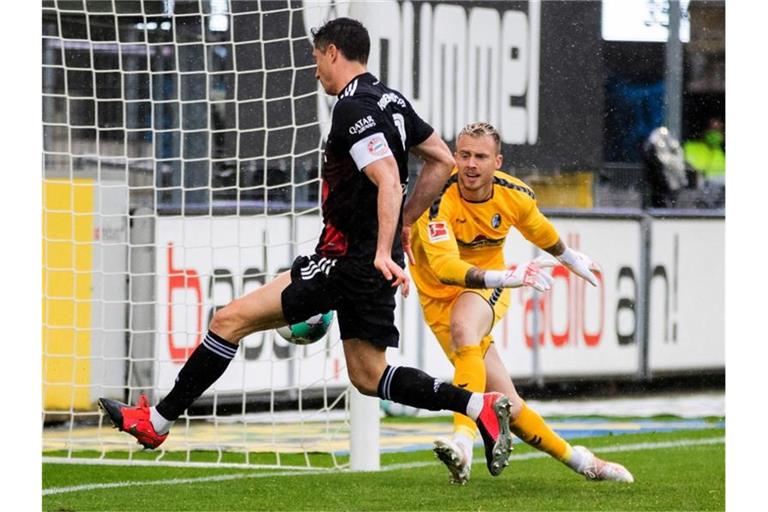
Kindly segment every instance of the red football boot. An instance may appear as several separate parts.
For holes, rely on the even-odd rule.
[[[506,396],[496,392],[484,393],[484,403],[481,412],[476,421],[480,433],[484,442],[487,467],[492,476],[498,476],[508,464],[509,455],[512,449],[512,436],[509,426],[511,404]]]
[[[136,405],[132,407],[121,402],[105,398],[99,398],[99,405],[109,418],[115,427],[119,430],[130,434],[135,437],[140,445],[147,449],[152,449],[157,447],[166,439],[168,434],[161,435],[156,432],[150,420],[149,402],[145,395],[141,394]]]

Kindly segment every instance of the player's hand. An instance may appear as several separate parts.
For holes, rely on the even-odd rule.
[[[548,291],[552,286],[553,282],[553,278],[539,265],[537,261],[529,261],[519,265],[513,270],[508,270],[505,278],[504,287],[513,287],[528,286],[542,292]]]
[[[415,259],[412,250],[410,241],[411,233],[411,226],[406,226],[404,225],[401,231],[401,243],[404,251],[408,259],[408,263],[411,265],[415,265]]]
[[[403,269],[388,256],[376,257],[373,264],[376,269],[380,271],[387,281],[392,281],[391,287],[402,286],[401,292],[403,297],[407,297],[409,293],[410,280]]]
[[[600,267],[586,255],[570,248],[566,247],[565,251],[560,255],[556,257],[558,261],[575,274],[584,279],[594,286],[597,286],[597,279],[593,272],[600,271]]]
[[[522,263],[515,268],[502,271],[491,270],[485,271],[484,279],[487,288],[495,288],[499,287],[510,288],[515,288],[523,286],[528,286],[542,292],[548,291],[551,287],[553,283],[553,279],[535,260]]]

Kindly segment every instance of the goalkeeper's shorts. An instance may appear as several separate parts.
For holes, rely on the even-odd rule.
[[[451,340],[450,326],[453,307],[460,296],[465,293],[474,293],[482,297],[488,304],[494,315],[492,327],[506,314],[510,303],[510,290],[501,288],[495,289],[466,289],[449,298],[437,299],[420,294],[419,296],[425,320],[439,342],[446,355],[453,365],[455,350]],[[493,340],[490,331],[480,342],[481,349],[484,356]]]
[[[335,310],[338,318],[341,340],[360,339],[381,347],[398,347],[399,332],[394,323],[395,296],[396,290],[372,264],[363,264],[347,258],[332,259],[315,254],[309,257],[303,255],[295,259],[290,272],[292,282],[282,293],[281,300],[284,318],[291,324],[303,321],[317,314]]]

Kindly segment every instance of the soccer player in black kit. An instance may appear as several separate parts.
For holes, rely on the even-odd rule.
[[[221,376],[236,353],[239,341],[249,334],[304,320],[316,314],[336,309],[349,379],[361,393],[419,408],[460,412],[476,420],[484,442],[488,469],[495,477],[505,468],[511,447],[508,398],[498,393],[474,393],[437,380],[418,369],[387,365],[385,348],[398,346],[399,333],[394,324],[395,292],[400,285],[405,296],[410,282],[404,270],[403,248],[399,236],[402,227],[402,205],[408,173],[407,160],[410,151],[425,161],[409,202],[409,211],[423,212],[438,195],[455,164],[449,148],[400,93],[385,86],[366,70],[371,38],[360,21],[339,17],[312,31],[317,77],[327,94],[337,95],[322,165],[322,210],[324,227],[313,255],[297,257],[290,271],[277,276],[273,281],[216,311],[207,334],[180,370],[173,389],[153,408],[143,394],[135,407],[102,397],[99,403],[117,428],[132,435],[146,448],[156,448],[166,439],[171,425],[199,396]]]

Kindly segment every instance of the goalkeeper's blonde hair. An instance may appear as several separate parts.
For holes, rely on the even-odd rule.
[[[492,137],[496,145],[497,154],[501,152],[501,141],[500,134],[493,125],[485,122],[474,122],[467,125],[458,133],[457,140],[464,135],[468,135],[473,137],[488,136]]]

